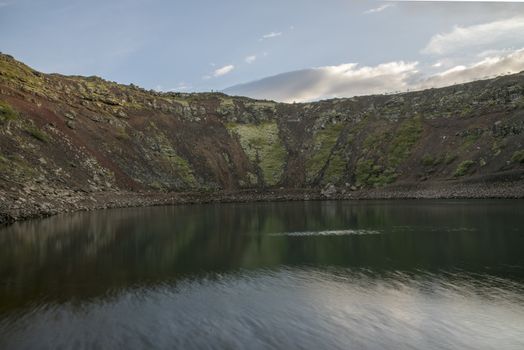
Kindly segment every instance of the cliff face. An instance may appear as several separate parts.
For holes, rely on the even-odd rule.
[[[214,93],[187,94],[146,91],[138,87],[121,85],[98,78],[41,74],[6,55],[0,55],[0,201],[5,206],[32,200],[32,193],[63,198],[72,197],[74,193],[93,193],[118,190],[137,191],[167,191],[260,189],[275,188],[319,188],[329,184],[354,190],[412,183],[440,183],[448,181],[495,181],[508,176],[520,179],[524,171],[524,73],[444,88],[393,95],[377,95],[299,104],[285,104]]]

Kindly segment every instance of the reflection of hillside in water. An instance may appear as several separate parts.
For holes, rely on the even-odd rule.
[[[517,201],[458,201],[436,202],[397,201],[393,202],[307,202],[209,205],[110,210],[60,216],[17,224],[0,231],[0,278],[3,282],[0,292],[1,308],[8,308],[41,298],[50,298],[57,301],[96,296],[116,289],[169,281],[216,272],[286,265],[336,265],[369,268],[375,273],[384,270],[412,270],[465,269],[469,271],[485,272],[485,266],[490,266],[490,273],[500,273],[513,278],[523,278],[522,269],[510,267],[523,265],[520,251],[524,240],[519,230],[518,213],[524,211],[524,203]],[[321,232],[341,230],[379,232],[371,235],[365,234],[326,235]],[[307,235],[292,234],[306,231]]]
[[[159,348],[172,349],[277,348],[326,349],[368,348],[379,349],[517,349],[522,342],[520,335],[524,323],[524,297],[522,285],[506,279],[465,273],[407,273],[392,271],[377,275],[367,269],[345,268],[283,267],[275,270],[263,269],[216,275],[212,277],[126,289],[111,295],[79,302],[53,303],[9,316],[5,323],[0,322],[0,348],[11,349],[116,349],[120,348],[131,349]]]

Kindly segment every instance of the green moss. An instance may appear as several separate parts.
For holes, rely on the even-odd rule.
[[[499,155],[506,146],[507,140],[505,139],[497,139],[493,142],[492,149],[493,153],[494,151],[494,156],[495,156]]]
[[[184,107],[189,107],[190,105],[188,101],[184,99],[180,98],[175,98],[174,101],[179,104],[183,106]]]
[[[358,161],[356,166],[355,173],[357,185],[362,186],[370,186],[379,187],[394,182],[399,175],[397,168],[412,152],[415,145],[419,140],[423,130],[422,121],[421,117],[413,117],[405,120],[400,124],[394,132],[386,132],[378,130],[367,136],[363,143],[365,156]],[[423,164],[432,165],[437,164],[441,160],[428,155],[422,161]]]
[[[462,162],[461,162],[456,169],[453,175],[455,177],[460,177],[466,175],[471,168],[475,163],[474,161],[470,160],[466,160]]]
[[[195,177],[193,170],[189,162],[185,159],[175,154],[170,156],[161,156],[161,165],[170,168],[173,173],[174,178],[180,180],[184,187],[195,188],[199,186],[198,182]]]
[[[196,179],[192,168],[188,161],[177,154],[173,150],[169,155],[165,154],[161,156],[167,164],[173,169],[174,174],[182,180],[184,184],[192,188],[195,188],[199,185]]]
[[[460,117],[464,117],[468,116],[472,114],[473,110],[471,106],[465,106],[461,112]]]
[[[259,112],[268,112],[272,113],[276,112],[276,103],[271,101],[251,101],[244,104],[245,108],[252,111]]]
[[[219,96],[220,102],[220,107],[234,107],[235,105],[233,98]]]
[[[280,180],[283,173],[287,152],[280,139],[278,132],[278,126],[274,121],[260,124],[244,124],[230,123],[226,125],[230,132],[238,137],[242,148],[251,162],[252,162],[260,168],[264,182],[268,185],[272,186],[277,184]]]
[[[153,189],[158,190],[160,191],[165,189],[163,185],[162,183],[161,185],[161,183],[157,181],[154,181],[149,184],[149,186]]]
[[[511,158],[511,162],[514,163],[518,163],[523,164],[524,162],[524,150],[522,150],[514,152]]]
[[[356,182],[357,186],[367,186],[380,187],[395,181],[398,175],[396,174],[394,169],[390,167],[386,168],[380,165],[374,163],[372,160],[360,159],[357,163],[356,171],[355,175],[356,177]]]
[[[169,167],[173,171],[174,175],[182,181],[184,185],[195,189],[199,184],[195,177],[194,172],[189,162],[178,154],[173,147],[167,136],[152,122],[150,122],[149,129],[154,136],[152,139],[158,148],[158,156],[161,165]]]
[[[175,155],[172,159],[173,164],[174,164],[177,171],[177,173],[184,181],[184,182],[192,187],[197,187],[198,184],[194,176],[193,170],[192,169],[188,161],[181,157],[177,155]]]
[[[481,135],[477,134],[471,134],[465,137],[461,146],[462,149],[466,149],[468,148],[477,142]]]
[[[21,181],[30,179],[35,177],[37,173],[34,167],[29,164],[24,160],[17,157],[12,158],[8,158],[0,155],[0,174],[16,181]]]
[[[220,115],[225,116],[233,114],[236,110],[236,106],[233,99],[232,98],[220,96],[219,99],[219,105],[216,110],[216,113]]]
[[[0,173],[3,174],[7,173],[12,167],[11,166],[11,161],[5,157],[4,157],[0,155]]]
[[[257,108],[274,108],[276,105],[276,103],[271,101],[255,100],[257,101],[252,101],[245,104],[247,108],[253,106]]]
[[[413,146],[420,138],[423,128],[421,118],[410,118],[405,121],[397,130],[392,141],[387,157],[388,159],[388,163],[392,168],[397,166],[410,155]]]
[[[451,164],[453,162],[457,159],[457,155],[447,153],[444,157],[444,163],[447,165]]]
[[[118,127],[115,134],[115,138],[116,138],[120,140],[126,141],[131,139],[131,138],[127,133],[124,127]]]
[[[364,148],[367,150],[372,150],[374,149],[386,140],[389,140],[390,136],[390,134],[386,132],[387,133],[381,132],[377,132],[371,134],[367,136],[363,143]]]
[[[251,186],[257,185],[258,181],[257,175],[250,172],[248,172],[247,175],[247,183]]]
[[[5,124],[5,123],[9,123],[10,121],[18,119],[19,115],[18,114],[7,102],[1,101],[0,102],[0,123]]]
[[[324,167],[329,160],[333,149],[337,142],[341,131],[343,128],[343,124],[332,124],[323,129],[319,130],[313,137],[313,148],[311,157],[306,160],[306,177],[307,181],[312,181]],[[342,160],[336,160],[330,170],[332,176],[337,169],[346,167],[340,164]]]
[[[440,164],[443,161],[442,156],[439,157],[433,156],[429,154],[424,154],[420,160],[420,162],[423,166],[428,167],[436,166]]]
[[[336,183],[340,181],[344,174],[346,169],[346,162],[340,153],[336,151],[330,159],[327,167],[323,175],[323,183]]]
[[[37,85],[40,79],[31,68],[21,63],[14,60],[15,59],[10,59],[5,56],[0,56],[0,74],[11,79],[16,80],[33,85]]]
[[[48,143],[50,139],[48,135],[43,131],[37,127],[32,125],[28,127],[27,126],[26,130],[32,137],[44,143]]]

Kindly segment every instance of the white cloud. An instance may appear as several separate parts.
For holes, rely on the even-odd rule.
[[[278,75],[250,83],[233,87],[225,90],[226,93],[247,95],[251,97],[270,99],[287,102],[316,100],[321,98],[338,97],[381,93],[387,90],[404,90],[408,88],[408,79],[419,72],[416,70],[417,62],[407,62],[399,61],[382,64],[372,67],[366,66],[360,67],[355,63],[343,64],[335,66],[328,66],[301,70]]]
[[[502,45],[505,47],[513,47],[524,44],[524,35],[519,35],[519,33],[524,33],[524,17],[520,16],[507,19],[499,20],[487,23],[479,24],[465,27],[457,26],[451,31],[447,33],[439,34],[433,36],[422,52],[426,54],[435,54],[439,55],[451,53],[466,49],[470,50],[473,48],[488,48],[492,49],[492,45]]]
[[[278,37],[282,35],[282,32],[273,32],[263,35],[261,39],[259,40],[262,40]]]
[[[382,5],[376,8],[373,8],[363,12],[365,14],[371,14],[381,12],[395,5],[391,3],[387,3],[387,4]]]
[[[429,77],[418,83],[416,88],[440,87],[455,84],[468,82],[484,78],[488,78],[510,73],[515,73],[524,71],[524,48],[502,56],[493,56],[484,58],[480,61],[467,65],[459,65]]]
[[[249,64],[254,63],[257,58],[257,56],[255,55],[250,55],[245,58],[245,62]]]
[[[224,76],[225,75],[229,73],[235,68],[234,65],[227,65],[217,69],[213,72],[213,76],[216,77]]]
[[[418,90],[433,87],[441,87],[509,73],[524,71],[524,49],[519,49],[506,54],[481,58],[477,61],[469,64],[457,65],[453,67],[431,75],[421,73],[418,62],[407,62],[399,61],[386,63],[375,66],[363,66],[353,63],[307,69],[285,73],[249,83],[228,88],[225,92],[231,94],[249,96],[255,98],[270,99],[285,102],[299,102],[338,97],[347,97],[397,91]]]
[[[485,57],[496,56],[505,55],[513,52],[515,50],[506,48],[504,49],[491,49],[483,51],[477,54],[477,57]]]

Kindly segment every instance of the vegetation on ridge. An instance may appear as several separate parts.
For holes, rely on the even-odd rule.
[[[278,184],[282,176],[284,168],[287,153],[280,139],[278,127],[275,122],[267,122],[257,125],[230,123],[227,126],[233,135],[237,136],[243,149],[251,162],[257,166],[261,171],[264,183],[270,186]]]
[[[50,186],[87,191],[103,191],[109,188],[170,191],[281,187],[306,188],[333,185],[346,189],[383,187],[396,182],[415,183],[423,181],[461,180],[473,176],[480,178],[523,169],[524,119],[524,74],[520,74],[445,88],[394,95],[376,95],[307,103],[288,104],[230,96],[220,93],[163,93],[145,90],[134,85],[122,85],[99,78],[41,74],[7,56],[0,55],[0,175],[12,181],[15,175],[30,169],[39,176],[29,185],[36,188]]]

